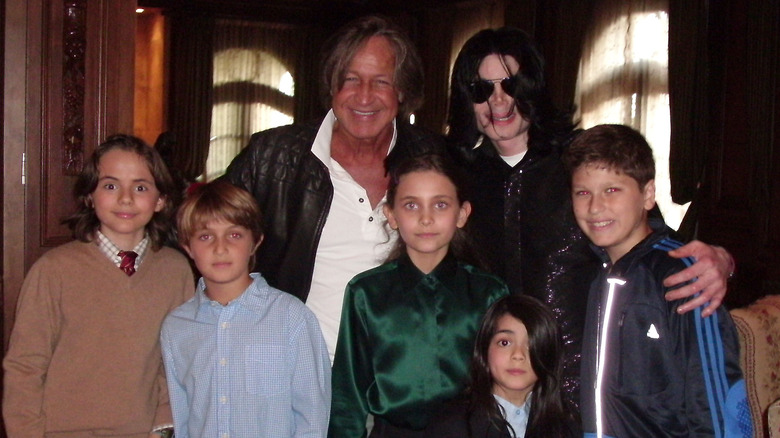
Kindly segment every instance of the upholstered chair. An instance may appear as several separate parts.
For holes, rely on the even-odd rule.
[[[769,407],[768,412],[768,417],[769,438],[780,438],[780,399],[778,399]]]
[[[744,308],[732,309],[730,312],[738,330],[740,342],[740,360],[744,375],[754,427],[755,437],[760,438],[770,437],[768,419],[772,414],[772,437],[780,437],[780,392],[780,295],[769,295]],[[773,411],[769,412],[769,405],[773,405]]]

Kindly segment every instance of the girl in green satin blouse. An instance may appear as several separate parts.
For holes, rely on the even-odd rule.
[[[331,417],[328,436],[334,438],[354,438],[367,436],[366,421],[369,413],[375,418],[371,438],[422,437],[430,418],[461,392],[467,383],[470,355],[482,315],[493,302],[509,293],[506,285],[500,280],[463,261],[469,259],[463,228],[471,211],[471,204],[465,199],[464,178],[460,171],[445,155],[425,154],[411,159],[397,167],[391,174],[384,211],[390,228],[399,231],[398,249],[387,263],[358,275],[347,285],[333,368]]]

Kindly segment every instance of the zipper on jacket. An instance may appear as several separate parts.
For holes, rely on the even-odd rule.
[[[599,347],[597,353],[597,373],[595,387],[596,429],[597,437],[603,437],[603,417],[602,408],[603,382],[604,366],[606,362],[607,352],[607,341],[614,297],[617,292],[617,286],[625,285],[626,281],[615,277],[611,277],[606,280],[609,285],[602,326],[599,336]]]

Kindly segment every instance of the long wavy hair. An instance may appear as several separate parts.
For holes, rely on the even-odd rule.
[[[571,415],[572,409],[567,409],[562,394],[562,362],[563,342],[554,314],[547,306],[537,299],[526,295],[510,295],[497,300],[484,315],[481,326],[477,334],[471,362],[471,382],[467,391],[469,398],[471,415],[477,415],[483,418],[488,418],[497,428],[510,427],[493,395],[493,378],[490,372],[488,357],[489,346],[497,330],[498,321],[505,315],[509,315],[523,323],[528,334],[530,360],[532,368],[538,379],[530,394],[531,407],[525,437],[569,437],[576,433],[575,429],[578,420]]]
[[[519,63],[520,68],[516,75],[516,86],[513,96],[518,112],[530,122],[528,148],[550,147],[555,145],[564,146],[570,139],[576,125],[572,121],[572,111],[560,111],[553,103],[547,88],[544,75],[544,60],[534,41],[522,30],[511,27],[502,27],[495,29],[485,29],[472,36],[465,44],[456,58],[451,79],[450,96],[448,115],[448,143],[453,147],[466,151],[473,149],[481,140],[482,135],[477,128],[473,104],[469,92],[469,85],[480,78],[478,72],[481,63],[487,56],[495,54],[501,57],[511,56]]]
[[[372,37],[383,37],[388,41],[393,49],[395,58],[395,85],[399,92],[399,117],[404,118],[419,108],[422,104],[424,96],[423,86],[424,82],[423,66],[415,46],[405,31],[388,18],[380,15],[369,15],[354,20],[340,29],[326,41],[320,76],[320,88],[322,104],[330,109],[332,98],[343,86],[347,71],[354,56],[366,43]]]
[[[154,213],[150,221],[146,226],[146,231],[150,238],[152,249],[157,250],[165,244],[175,241],[172,224],[172,216],[181,195],[164,162],[157,151],[142,140],[134,136],[122,134],[116,134],[107,138],[103,143],[99,144],[85,164],[75,183],[74,192],[77,208],[76,212],[62,221],[71,231],[74,238],[86,242],[91,241],[100,226],[100,222],[95,211],[91,198],[92,193],[96,190],[99,179],[99,167],[101,158],[107,153],[116,149],[134,153],[141,157],[146,163],[154,179],[154,183],[161,197],[165,201],[162,209]]]

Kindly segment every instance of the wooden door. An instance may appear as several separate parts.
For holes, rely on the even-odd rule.
[[[83,161],[107,134],[133,131],[133,93],[135,0],[6,0],[5,28],[4,127],[3,166],[3,330],[5,347],[11,329],[19,288],[28,269],[46,250],[70,240],[70,231],[59,222],[73,210],[72,188]]]

